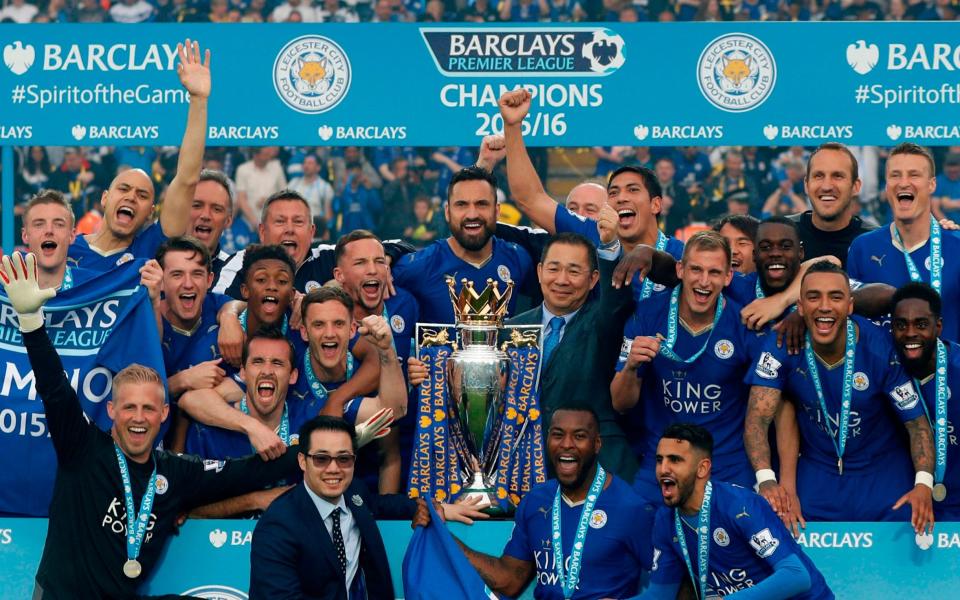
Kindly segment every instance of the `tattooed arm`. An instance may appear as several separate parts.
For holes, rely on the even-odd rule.
[[[774,388],[762,386],[751,386],[744,429],[744,444],[749,459],[754,470],[771,469],[770,447],[768,434],[770,425],[773,421],[782,403],[781,391]]]
[[[512,597],[518,596],[530,582],[534,573],[534,566],[532,562],[522,560],[506,555],[498,558],[470,549],[458,539],[454,538],[471,564],[477,571],[486,585],[496,593]]]
[[[925,415],[906,422],[905,426],[909,434],[912,459],[919,478],[921,471],[929,476],[933,473],[935,458],[931,430]],[[892,508],[896,510],[909,502],[912,510],[911,522],[916,532],[920,533],[927,529],[933,531],[934,519],[932,507],[932,489],[923,483],[916,483],[913,489],[902,496]]]

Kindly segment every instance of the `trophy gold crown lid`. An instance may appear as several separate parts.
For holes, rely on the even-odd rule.
[[[478,294],[472,281],[465,278],[461,280],[461,286],[459,294],[455,291],[456,281],[454,277],[446,276],[446,280],[457,323],[495,325],[500,326],[506,314],[514,285],[512,280],[506,282],[505,289],[501,292],[497,281],[490,278],[486,280],[486,287]]]

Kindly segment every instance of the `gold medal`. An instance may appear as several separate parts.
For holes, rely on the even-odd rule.
[[[123,568],[123,572],[128,578],[133,579],[137,578],[142,572],[142,567],[140,563],[135,559],[129,559],[124,563]]]
[[[945,500],[947,493],[946,486],[942,483],[938,483],[934,485],[932,494],[934,501],[941,502]]]

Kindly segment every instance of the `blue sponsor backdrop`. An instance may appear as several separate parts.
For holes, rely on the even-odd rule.
[[[212,145],[477,145],[480,136],[500,130],[496,101],[503,90],[525,85],[536,95],[525,128],[532,145],[711,145],[816,144],[826,140],[885,145],[905,139],[931,144],[959,143],[960,129],[955,118],[960,100],[960,38],[953,23],[679,23],[668,26],[653,24],[605,24],[539,28],[498,26],[425,28],[414,24],[239,25],[0,25],[4,61],[0,68],[0,144],[179,144],[183,130],[187,100],[176,77],[176,43],[189,36],[213,51],[214,84],[208,141]]]
[[[919,589],[930,598],[955,598],[960,574],[960,523],[939,523],[926,551],[917,545],[913,531],[908,524],[874,523],[816,523],[808,526],[800,542],[823,573],[838,599],[914,597]],[[157,572],[144,591],[151,594],[178,593],[219,600],[245,600],[249,577],[249,551],[254,521],[188,521],[170,544]],[[5,598],[29,598],[33,588],[33,578],[42,550],[47,521],[39,519],[0,519],[0,587]],[[451,528],[455,535],[477,550],[499,555],[512,530],[512,522],[496,522],[465,526],[454,523]],[[397,594],[402,594],[401,563],[411,532],[409,523],[381,521],[380,526],[386,544]],[[533,597],[528,591],[524,598]]]

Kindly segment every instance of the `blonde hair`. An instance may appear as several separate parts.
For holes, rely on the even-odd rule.
[[[149,367],[136,363],[129,365],[117,373],[113,379],[113,386],[114,390],[125,384],[140,384],[155,383],[164,389],[164,383],[157,371]],[[164,390],[164,402],[166,402],[166,395]]]
[[[682,261],[685,262],[689,253],[694,250],[701,251],[723,251],[726,257],[727,265],[730,265],[732,258],[732,254],[730,246],[726,238],[716,231],[707,230],[697,232],[690,237],[685,244]]]

